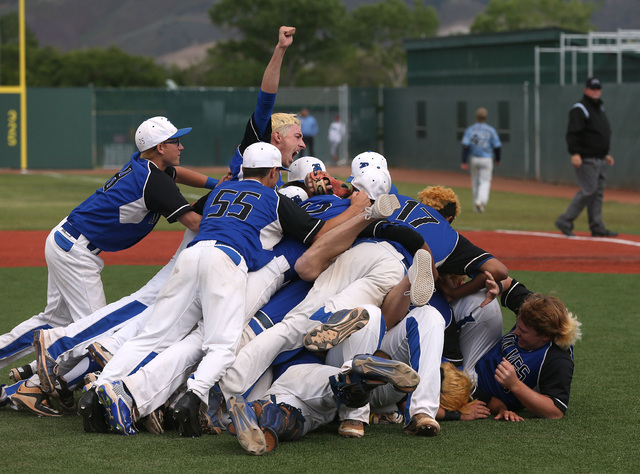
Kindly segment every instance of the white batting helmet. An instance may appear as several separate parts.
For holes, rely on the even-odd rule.
[[[300,187],[295,185],[290,186],[285,186],[278,189],[279,193],[290,198],[298,204],[305,200],[309,197],[306,191]]]
[[[376,152],[371,151],[367,151],[358,155],[352,160],[351,167],[351,176],[355,177],[358,171],[366,167],[370,166],[380,168],[384,170],[388,171],[387,161],[384,156]]]
[[[295,181],[304,181],[305,177],[311,172],[316,171],[326,171],[326,168],[323,162],[317,158],[308,156],[310,157],[301,157],[294,161],[289,167],[289,171],[288,182]]]
[[[366,166],[366,167],[359,169],[351,182],[352,185],[359,190],[366,192],[369,197],[374,200],[384,194],[389,194],[392,183],[390,174],[387,170],[374,166]]]

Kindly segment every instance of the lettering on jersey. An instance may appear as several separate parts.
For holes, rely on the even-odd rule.
[[[326,211],[332,207],[332,204],[327,202],[320,203],[310,202],[306,202],[301,205],[301,208],[309,214],[313,216],[316,214],[320,214]]]
[[[252,197],[259,200],[262,196],[258,193],[250,191],[240,191],[229,189],[223,189],[215,196],[211,204],[211,208],[217,207],[216,211],[207,213],[206,218],[218,218],[223,216],[235,218],[243,221],[247,219],[253,207],[252,203],[245,202],[246,199]],[[231,206],[241,206],[239,210],[235,212],[236,207],[231,208]]]
[[[107,181],[103,187],[104,193],[117,184],[118,181],[126,176],[132,172],[132,165],[131,163],[126,167],[117,173],[111,178]]]
[[[514,333],[508,333],[503,338],[501,345],[501,350],[504,358],[513,365],[519,380],[524,381],[526,377],[531,371],[530,369],[524,361],[517,345],[517,339]],[[505,393],[509,392],[506,388]]]
[[[433,223],[438,224],[439,222],[427,209],[423,207],[418,210],[419,214],[421,210],[425,215],[411,216],[412,213],[420,203],[412,200],[407,200],[403,207],[396,218],[396,220],[401,221],[417,229],[421,225]]]

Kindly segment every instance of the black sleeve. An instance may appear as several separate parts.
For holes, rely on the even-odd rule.
[[[177,185],[174,180],[175,176],[175,170],[171,167],[164,171],[159,170],[156,166],[150,166],[151,170],[144,191],[144,199],[147,209],[158,213],[164,216],[171,223],[176,222],[179,217],[187,212],[194,210],[181,193]]]
[[[239,150],[242,155],[245,149],[249,146],[255,143],[262,141],[269,143],[271,139],[271,122],[269,119],[266,129],[261,137],[255,123],[254,115],[252,115],[246,126],[245,131],[242,142],[239,146]]]
[[[521,283],[514,279],[512,279],[511,287],[507,291],[502,293],[501,300],[502,305],[508,308],[517,315],[520,307],[525,300],[532,292]]]
[[[548,353],[542,365],[540,374],[538,392],[549,397],[553,400],[555,405],[565,414],[568,407],[574,365],[571,350],[564,350],[553,344]]]
[[[580,106],[574,106],[569,113],[569,121],[566,134],[566,140],[569,154],[579,154],[581,151],[580,143],[582,130],[584,129],[587,119],[584,112]]]
[[[203,214],[204,207],[208,198],[211,193],[211,191],[208,192],[208,193],[204,195],[197,201],[192,206],[194,211],[200,215],[204,215]]]
[[[462,163],[464,164],[468,162],[468,160],[470,153],[470,147],[468,146],[463,146],[462,149],[462,156],[461,154]]]
[[[371,228],[374,237],[385,240],[397,242],[401,245],[412,255],[424,245],[425,241],[421,234],[411,227],[404,225],[392,223],[385,220],[380,220],[367,227],[364,232]],[[370,236],[361,234],[362,237]]]
[[[324,225],[325,221],[312,217],[295,203],[292,199],[279,195],[278,207],[277,211],[284,235],[290,235],[308,245],[311,245],[313,239]]]
[[[457,243],[455,248],[438,269],[440,273],[459,275],[467,275],[472,278],[478,273],[478,269],[485,261],[496,257],[476,246],[459,233]]]

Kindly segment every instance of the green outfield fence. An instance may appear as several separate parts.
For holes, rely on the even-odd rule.
[[[305,106],[317,119],[321,130],[315,140],[315,155],[329,163],[327,131],[335,113],[339,113],[348,126],[349,134],[344,158],[351,158],[362,151],[375,150],[384,154],[392,167],[459,171],[460,141],[464,128],[472,123],[476,108],[485,106],[489,112],[489,123],[496,127],[503,142],[503,162],[495,171],[496,175],[518,178],[533,178],[552,183],[576,183],[564,142],[568,109],[582,94],[582,85],[542,85],[537,91],[531,83],[509,85],[427,86],[400,88],[281,88],[278,94],[275,111],[296,113]],[[27,169],[75,169],[118,168],[134,153],[133,134],[142,120],[155,115],[166,115],[179,127],[192,126],[193,131],[186,140],[181,164],[188,166],[226,166],[243,134],[245,125],[255,106],[257,89],[213,88],[165,90],[161,89],[35,88],[29,88],[27,94]],[[610,188],[640,189],[640,160],[636,157],[640,139],[637,106],[640,101],[640,84],[605,84],[603,99],[613,130],[612,153],[616,161],[606,178]],[[0,107],[5,125],[0,142],[0,169],[20,169],[19,104],[18,95],[1,94]]]

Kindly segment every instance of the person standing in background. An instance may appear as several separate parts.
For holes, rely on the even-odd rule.
[[[487,108],[482,107],[477,109],[475,116],[477,122],[466,129],[462,141],[462,157],[461,170],[469,170],[469,156],[471,156],[470,162],[474,208],[474,212],[484,212],[489,199],[493,168],[493,160],[494,154],[496,166],[501,162],[501,142],[495,129],[486,123],[488,116]]]
[[[339,148],[346,133],[346,127],[344,123],[340,121],[340,115],[335,113],[333,122],[330,124],[328,132],[328,139],[331,157],[335,165],[342,165],[346,164],[346,160],[339,160]]]
[[[569,120],[566,136],[566,141],[571,158],[571,162],[575,169],[580,189],[575,195],[565,212],[557,218],[555,225],[565,236],[574,236],[573,229],[573,222],[586,206],[587,209],[589,226],[593,237],[616,237],[618,233],[608,230],[602,220],[602,206],[607,167],[614,164],[614,159],[609,153],[611,133],[610,125],[604,111],[603,103],[601,99],[602,87],[601,81],[596,77],[587,78],[582,99],[574,104],[569,113]]]
[[[304,154],[303,156],[314,156],[314,139],[318,132],[318,124],[316,118],[310,114],[308,108],[303,108],[298,115],[298,117],[301,123],[301,129],[308,153],[303,150]]]

